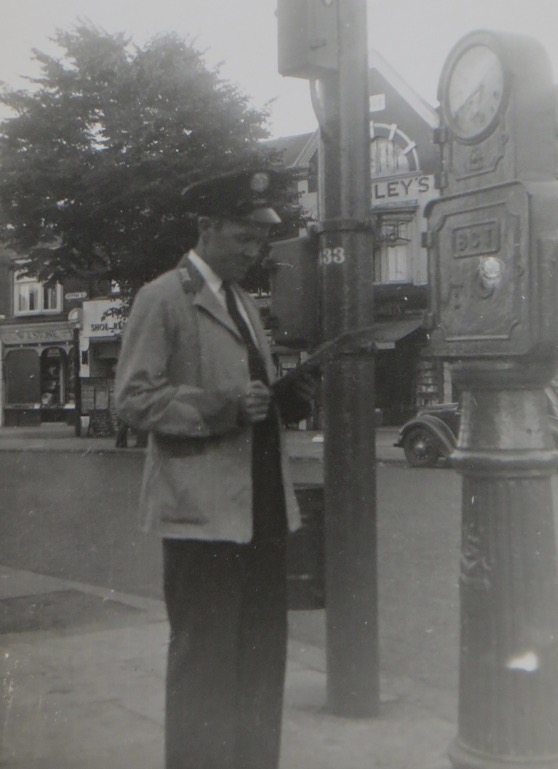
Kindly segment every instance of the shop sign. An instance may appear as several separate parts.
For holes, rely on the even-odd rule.
[[[28,344],[32,343],[41,344],[71,341],[72,337],[71,329],[59,327],[61,328],[3,328],[1,332],[1,338],[4,344]]]
[[[120,299],[107,299],[103,300],[97,300],[87,301],[83,303],[83,336],[93,338],[115,336],[120,336],[123,330],[126,319],[123,313],[123,305]]]
[[[381,204],[406,201],[419,199],[425,196],[431,197],[434,192],[434,179],[433,175],[425,175],[417,176],[411,176],[393,177],[386,179],[372,179],[372,201],[376,204]]]

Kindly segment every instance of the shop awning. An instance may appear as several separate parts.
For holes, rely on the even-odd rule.
[[[421,318],[414,318],[412,319],[400,319],[392,321],[379,322],[374,325],[373,337],[375,341],[378,350],[389,350],[394,349],[397,342],[413,333],[423,326]]]
[[[394,350],[397,342],[424,327],[421,318],[410,318],[376,323],[372,326],[363,327],[354,331],[346,332],[320,345],[310,353],[304,361],[284,375],[276,384],[282,384],[284,380],[294,378],[303,370],[311,370],[317,368],[326,360],[347,349],[368,349],[373,351]]]

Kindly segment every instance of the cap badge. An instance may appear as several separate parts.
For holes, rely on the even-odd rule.
[[[268,174],[263,172],[258,172],[253,175],[250,182],[250,189],[254,192],[259,193],[263,193],[269,188],[270,184],[270,178]]]

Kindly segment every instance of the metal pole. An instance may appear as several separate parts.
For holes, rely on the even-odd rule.
[[[4,344],[0,339],[0,427],[4,426],[4,407],[5,399],[4,370]]]
[[[374,360],[371,354],[356,347],[324,365],[324,461],[327,628],[327,669],[328,703],[331,711],[342,716],[365,717],[377,714],[379,706],[378,636],[377,621],[376,490],[375,462]],[[370,197],[367,25],[365,0],[338,0],[339,26],[339,72],[323,82],[323,117],[321,153],[322,174],[320,260],[323,336],[325,340],[373,324],[372,234],[368,226]]]
[[[77,438],[81,436],[81,390],[80,367],[80,330],[79,326],[74,326],[73,331],[73,345],[72,352],[73,356],[74,378],[74,393],[75,413],[74,432]]]

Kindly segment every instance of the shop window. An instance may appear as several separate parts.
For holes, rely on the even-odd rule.
[[[14,287],[14,315],[27,315],[51,313],[57,313],[62,311],[62,287],[59,283],[53,286],[48,286],[31,277],[18,275],[16,273]]]
[[[120,342],[114,338],[111,340],[92,340],[89,350],[89,364],[90,370],[89,375],[93,378],[104,378],[109,379],[114,378],[114,375],[120,347]]]
[[[399,147],[396,143],[385,138],[378,138],[371,142],[371,175],[373,179],[384,176],[389,176],[398,173],[409,172],[409,162],[401,147]]]
[[[65,351],[60,348],[52,347],[44,350],[41,355],[41,406],[45,408],[61,406],[66,401],[66,378],[67,374],[66,357]]]
[[[5,360],[6,394],[6,405],[33,405],[38,403],[40,399],[40,360],[36,350],[23,348],[8,351]]]
[[[376,241],[377,245],[374,257],[374,283],[403,283],[413,282],[412,263],[412,255],[417,249],[415,226],[414,220],[399,215],[399,218],[386,214],[380,217]]]
[[[396,246],[389,248],[381,249],[379,256],[376,261],[376,269],[375,282],[385,283],[396,282],[409,282],[408,255],[408,250],[406,246]]]
[[[406,173],[413,173],[419,170],[420,166],[415,142],[408,136],[395,124],[377,123],[370,121],[370,137],[371,141],[370,150],[371,174],[372,179]]]

